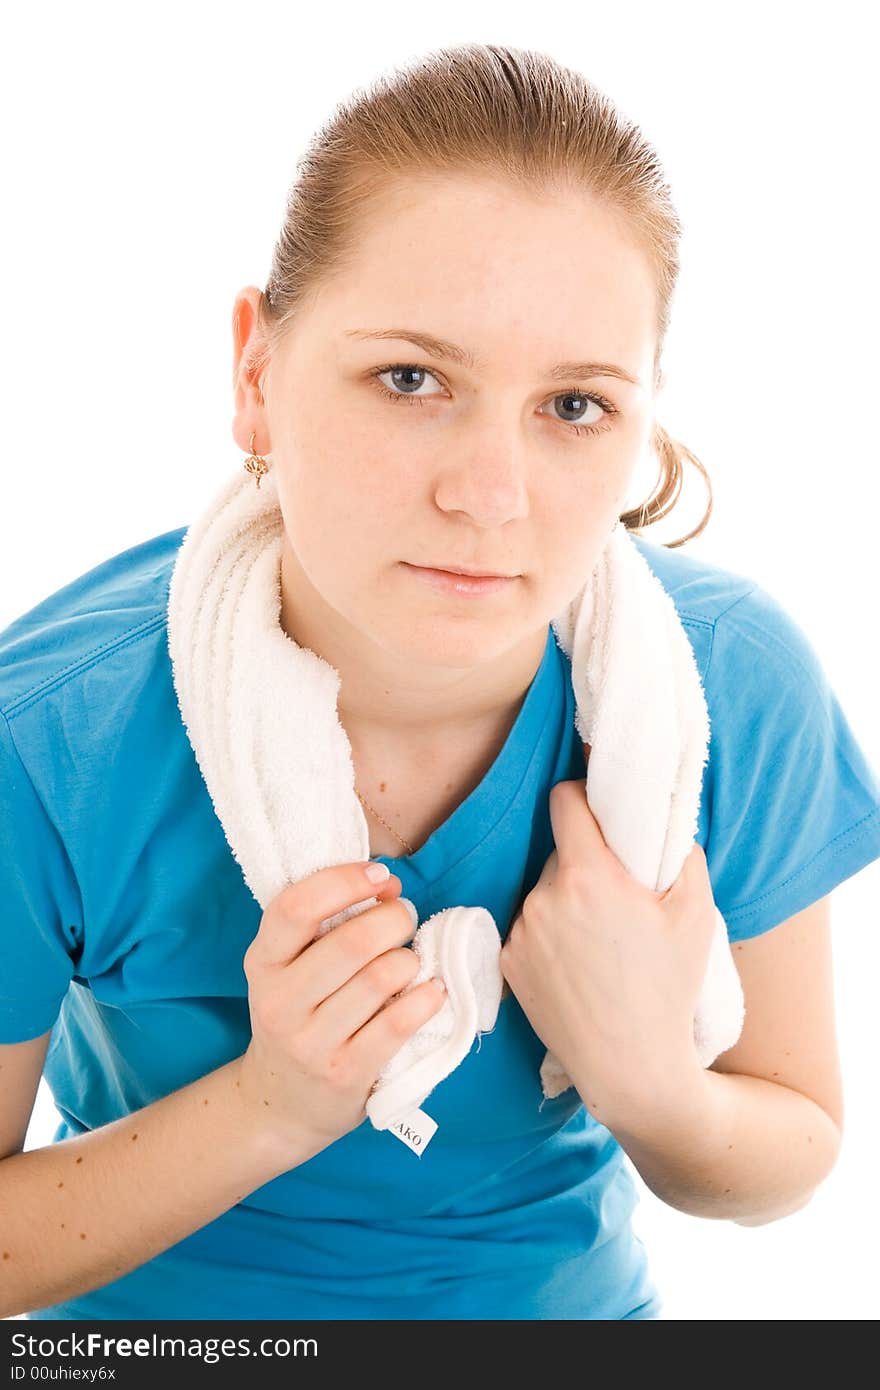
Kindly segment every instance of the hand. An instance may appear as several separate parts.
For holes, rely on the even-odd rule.
[[[703,850],[696,841],[676,881],[664,892],[652,890],[633,878],[607,844],[587,802],[583,778],[558,783],[550,791],[549,806],[555,848],[512,924],[500,954],[501,969],[536,1033],[558,1059],[579,1090],[588,1086],[590,1099],[601,1097],[603,1111],[650,1095],[650,1087],[694,1070],[693,1020],[705,976],[716,922],[714,900]]]
[[[362,1123],[373,1084],[386,1063],[446,1001],[445,988],[432,979],[409,988],[421,965],[417,953],[403,946],[416,932],[406,908],[395,901],[403,884],[394,874],[378,888],[366,879],[362,862],[324,868],[284,888],[266,908],[257,933],[244,956],[253,1037],[238,1066],[241,1095],[262,1130],[285,1152],[303,1161]],[[347,908],[375,896],[380,901],[315,938],[319,924]]]

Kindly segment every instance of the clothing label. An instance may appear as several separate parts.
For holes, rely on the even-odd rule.
[[[420,1156],[427,1146],[438,1127],[437,1123],[423,1111],[417,1108],[409,1112],[389,1128],[390,1132]]]

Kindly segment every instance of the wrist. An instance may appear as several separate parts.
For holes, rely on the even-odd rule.
[[[656,1088],[652,1096],[643,1096],[639,1106],[621,1107],[611,1126],[614,1136],[635,1162],[638,1157],[670,1153],[687,1154],[689,1164],[702,1168],[713,1163],[722,1127],[719,1099],[711,1084],[716,1077],[702,1068],[695,1056],[693,1065],[670,1070],[667,1084]]]
[[[617,1136],[628,1135],[646,1138],[655,1131],[688,1128],[700,1133],[710,1128],[713,1105],[706,1072],[700,1063],[691,1040],[687,1047],[653,1054],[650,1058],[632,1066],[610,1084],[598,1084],[588,1077],[582,1084],[576,1079],[576,1088],[593,1116]]]
[[[320,1142],[299,1125],[294,1132],[279,1132],[268,1116],[269,1107],[264,1107],[264,1100],[252,1092],[245,1065],[246,1052],[228,1064],[232,1097],[236,1112],[237,1129],[242,1145],[250,1152],[253,1161],[264,1175],[261,1179],[261,1185],[300,1165],[312,1157],[326,1145],[326,1141]]]

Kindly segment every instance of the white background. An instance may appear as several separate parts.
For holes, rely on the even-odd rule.
[[[85,570],[145,538],[187,524],[241,457],[231,437],[232,303],[241,286],[264,283],[295,161],[313,130],[352,89],[431,48],[471,40],[540,48],[590,77],[642,126],[665,165],[685,228],[682,271],[666,353],[665,427],[697,453],[712,477],[715,507],[707,531],[685,551],[755,578],[784,604],[810,637],[869,761],[880,767],[876,641],[878,473],[876,157],[878,110],[871,7],[860,3],[731,5],[590,3],[393,6],[308,7],[253,1],[248,4],[28,5],[6,15],[6,67],[0,93],[4,146],[3,483],[0,506],[0,627]],[[637,1177],[643,1199],[635,1217],[671,1319],[869,1319],[878,1317],[875,1034],[880,876],[876,862],[835,891],[833,912],[839,1033],[847,1095],[846,1140],[838,1166],[807,1208],[782,1222],[752,1229],[689,1217],[659,1202]],[[682,503],[649,537],[675,540],[702,517],[705,493],[691,469]],[[25,1147],[48,1143],[58,1116],[42,1082]]]

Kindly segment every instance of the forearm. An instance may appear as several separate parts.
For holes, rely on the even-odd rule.
[[[221,1215],[251,1192],[312,1155],[304,1142],[301,1153],[282,1155],[264,1134],[240,1097],[237,1059],[147,1106],[98,1129],[52,1145],[8,1156],[0,1162],[0,1317],[11,1317],[75,1297],[123,1276]]]
[[[647,1185],[665,1203],[695,1216],[762,1224],[801,1208],[835,1165],[841,1142],[840,1131],[823,1109],[798,1091],[762,1078],[734,1073],[715,1073],[696,1064],[666,1090],[657,1087],[651,1097],[624,1116],[603,1119]]]

